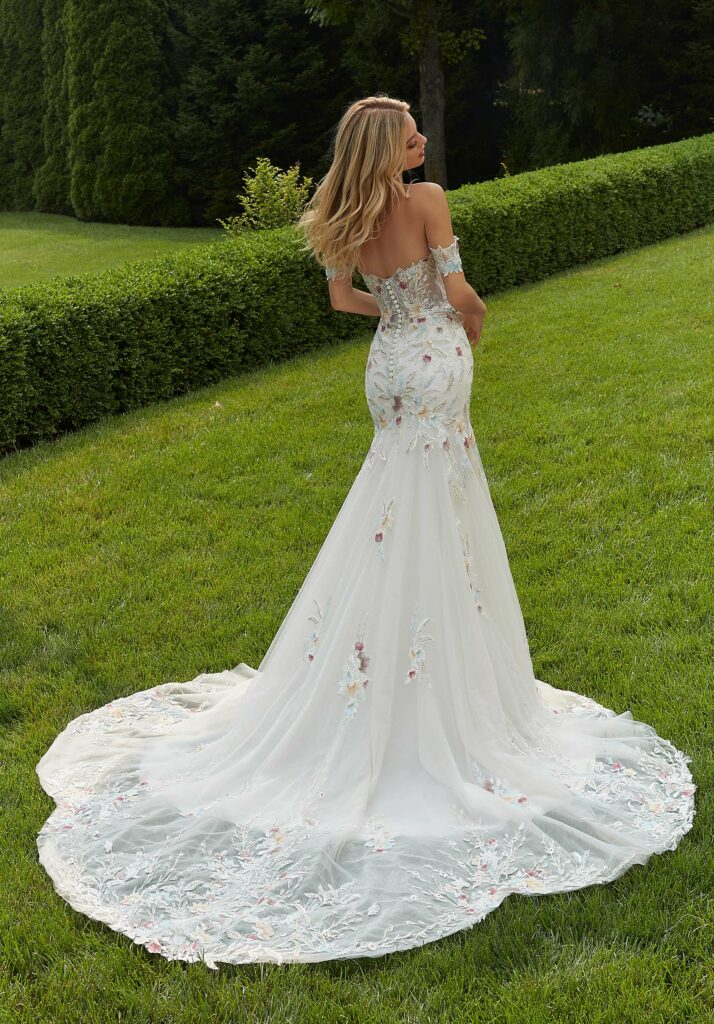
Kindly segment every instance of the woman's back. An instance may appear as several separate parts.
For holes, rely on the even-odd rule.
[[[391,277],[397,268],[404,268],[429,256],[429,246],[426,234],[424,205],[428,198],[429,183],[410,183],[406,197],[396,202],[386,218],[379,236],[364,243],[361,248],[357,266],[360,273],[386,278]]]

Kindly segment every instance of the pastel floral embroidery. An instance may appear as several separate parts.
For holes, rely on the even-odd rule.
[[[364,640],[365,626],[363,625],[354,644],[353,649],[347,659],[343,671],[343,675],[338,684],[338,691],[349,698],[346,705],[345,716],[348,720],[353,718],[358,708],[360,702],[364,700],[369,682],[366,671],[370,659],[364,652]]]
[[[266,830],[249,820],[224,832],[206,830],[199,859],[193,865],[177,860],[174,846],[151,850],[108,843],[102,832],[120,807],[123,826],[143,815],[142,799],[157,799],[144,779],[130,775],[109,781],[98,763],[88,764],[81,781],[55,776],[59,804],[40,830],[37,844],[64,858],[74,854],[86,867],[76,893],[95,916],[151,951],[216,968],[218,962],[251,963],[270,953],[288,959],[297,946],[309,952],[323,953],[327,933],[339,954],[358,956],[426,942],[454,932],[460,921],[475,922],[501,903],[508,894],[558,892],[606,881],[615,875],[610,858],[593,848],[569,850],[543,831],[505,821],[500,828],[466,816],[462,808],[452,804],[453,824],[443,837],[416,858],[412,838],[389,831],[382,818],[371,819],[357,843],[390,877],[408,879],[406,900],[428,909],[428,924],[406,913],[397,928],[390,923],[364,937],[364,921],[385,912],[366,888],[360,892],[353,879],[306,888],[301,870],[315,844],[316,829],[330,823],[301,813]],[[672,849],[693,824],[695,788],[687,765],[691,759],[660,737],[652,737],[651,749],[591,762],[551,759],[572,795],[595,798],[611,829],[620,829],[628,840],[634,829],[651,837],[651,848]],[[163,732],[171,722],[189,718],[178,689],[165,686],[118,699],[71,722],[67,729],[101,746],[122,723],[141,719],[148,731]],[[578,705],[558,705],[559,719],[612,719],[615,713],[584,697]],[[205,693],[221,691],[219,685],[206,682]],[[230,942],[221,943],[229,920]],[[66,877],[74,893],[76,873]]]
[[[514,787],[506,780],[495,775],[487,776],[476,762],[472,762],[472,774],[475,780],[487,791],[493,793],[508,802],[523,805],[528,804],[528,798],[522,791]]]
[[[392,836],[390,831],[385,828],[380,819],[372,818],[366,822],[364,828],[368,835],[368,839],[365,841],[364,845],[376,853],[382,853],[395,845],[395,841]]]
[[[304,656],[306,661],[312,662],[315,658],[325,615],[329,607],[331,599],[330,595],[325,606],[325,611],[323,612],[318,601],[314,599],[314,604],[317,612],[308,616],[308,621],[315,623],[315,627],[309,634],[306,642],[304,646]]]
[[[481,602],[481,590],[475,572],[473,568],[469,542],[468,538],[463,528],[461,521],[457,517],[456,522],[458,531],[468,580],[473,595],[475,606],[479,612],[483,611],[483,606]]]
[[[278,825],[275,825],[270,828],[266,834],[266,840],[277,846],[284,844],[286,840],[286,835],[282,828]]]
[[[416,606],[410,620],[411,632],[411,642],[409,650],[409,666],[403,683],[408,684],[421,679],[428,688],[432,688],[432,684],[425,670],[426,654],[423,644],[427,641],[433,640],[433,637],[426,633],[425,628],[429,618],[420,618]]]
[[[387,502],[383,502],[383,511],[375,523],[376,530],[374,537],[380,557],[384,559],[383,543],[385,531],[392,525],[392,509],[394,502],[394,497]]]
[[[462,263],[459,252],[459,237],[455,235],[453,241],[447,246],[430,247],[431,251],[434,255],[437,268],[443,277],[448,274],[462,271]]]

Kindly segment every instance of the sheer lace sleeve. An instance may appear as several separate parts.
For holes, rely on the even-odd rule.
[[[438,269],[442,276],[451,273],[463,272],[462,263],[459,252],[459,241],[458,236],[454,236],[453,242],[446,246],[429,247],[435,258],[435,262]]]

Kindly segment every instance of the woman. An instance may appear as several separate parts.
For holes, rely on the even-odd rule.
[[[59,804],[38,835],[39,856],[57,891],[76,908],[169,959],[223,963],[306,961],[378,955],[415,947],[474,925],[511,894],[553,893],[609,881],[654,854],[674,848],[693,823],[694,790],[687,757],[628,711],[616,713],[570,690],[558,690],[534,677],[520,606],[469,417],[474,345],[479,341],[486,306],[466,281],[443,190],[431,182],[402,187],[401,172],[421,162],[426,144],[404,102],[377,95],[350,105],[337,128],[333,163],[298,222],[310,250],[324,263],[335,308],[380,317],[366,362],[366,395],[375,430],[369,451],[319,553],[257,670],[247,665],[145,690],[79,717],[60,734],[36,767],[43,787]],[[352,288],[353,268],[358,268],[368,292]]]

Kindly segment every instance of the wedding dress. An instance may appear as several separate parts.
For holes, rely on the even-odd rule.
[[[469,418],[474,355],[458,315],[447,299],[443,277],[462,268],[457,235],[451,244],[385,278],[362,274],[382,313],[366,361],[365,388],[375,432],[368,452],[321,548],[257,670],[242,662],[233,668],[152,687],[79,716],[60,733],[36,766],[41,785],[57,804],[37,836],[38,855],[56,890],[74,908],[168,959],[216,963],[311,961],[385,954],[418,946],[473,926],[511,894],[548,894],[608,882],[656,853],[674,849],[693,823],[695,790],[686,755],[626,711],[617,713],[574,691],[557,689],[534,677],[527,637],[503,541]]]

